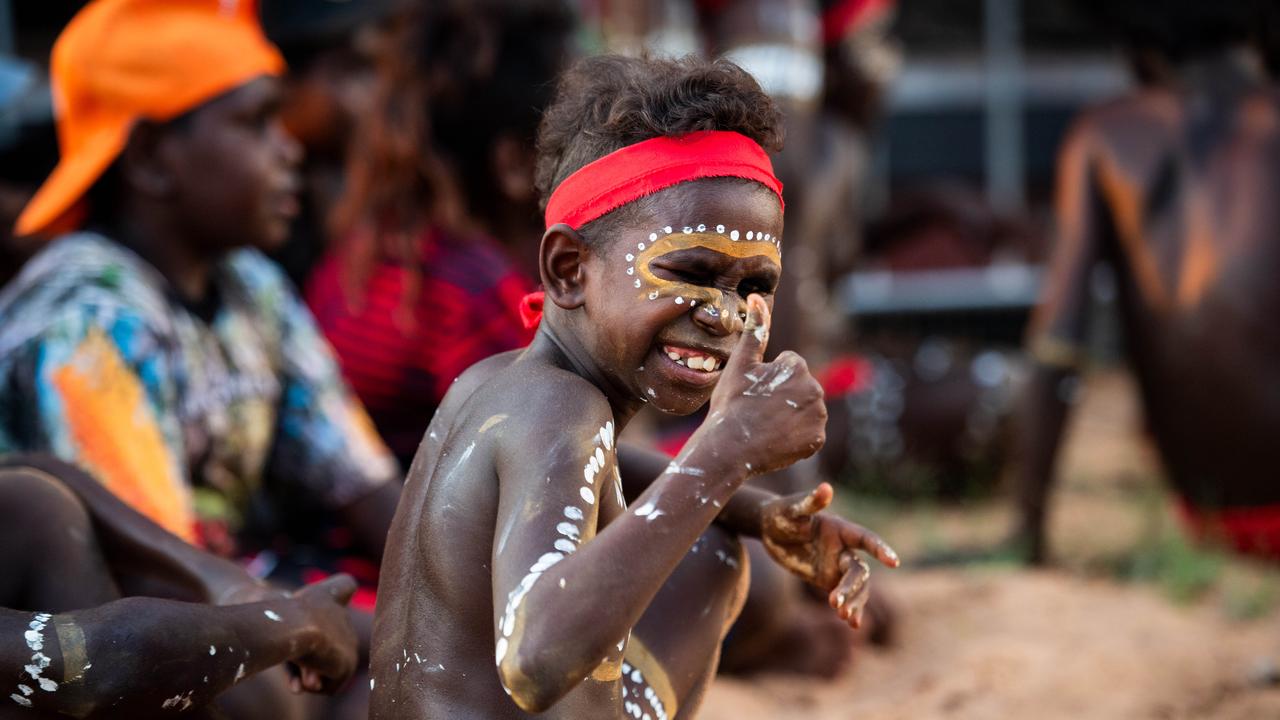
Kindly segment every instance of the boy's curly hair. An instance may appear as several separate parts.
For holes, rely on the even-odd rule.
[[[768,151],[781,150],[784,133],[781,112],[747,72],[725,60],[639,58],[607,55],[585,58],[574,65],[561,78],[555,99],[544,114],[538,133],[535,183],[544,209],[554,189],[569,175],[598,158],[632,144],[658,136],[677,136],[700,130],[735,131],[752,139]],[[633,203],[588,224],[596,233]],[[727,178],[716,181],[750,183],[741,179]]]

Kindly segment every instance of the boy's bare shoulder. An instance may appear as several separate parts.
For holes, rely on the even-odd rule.
[[[442,404],[442,409],[454,403],[468,406],[466,414],[488,418],[503,416],[506,438],[517,443],[554,441],[580,426],[594,431],[612,418],[612,410],[605,395],[592,383],[569,371],[531,358],[518,350],[490,358],[472,367],[462,375],[450,390]]]

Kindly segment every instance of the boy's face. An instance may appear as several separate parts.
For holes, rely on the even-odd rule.
[[[689,414],[706,403],[741,333],[748,294],[759,293],[770,305],[781,273],[780,241],[783,221],[777,198],[762,187],[739,181],[701,180],[678,185],[654,197],[647,224],[620,231],[618,236],[598,239],[599,250],[587,262],[585,339],[597,362],[637,397],[668,413]]]
[[[219,253],[235,247],[250,245],[270,250],[286,239],[292,219],[298,214],[299,181],[296,170],[301,158],[301,147],[284,131],[279,117],[281,87],[275,78],[261,76],[197,108],[173,131],[169,169],[174,178],[174,202],[190,238],[206,253]]]

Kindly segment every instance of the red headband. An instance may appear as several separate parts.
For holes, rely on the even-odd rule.
[[[716,177],[737,177],[756,181],[773,191],[782,205],[782,184],[773,173],[771,161],[759,144],[742,134],[728,131],[697,131],[678,137],[657,137],[627,146],[595,160],[570,175],[552,193],[545,212],[546,228],[560,222],[578,228],[624,205],[674,185],[696,179]]]

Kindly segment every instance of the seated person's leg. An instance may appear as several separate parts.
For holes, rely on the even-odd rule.
[[[0,606],[17,609],[57,612],[96,606],[119,598],[120,594],[108,568],[89,514],[80,500],[53,476],[40,470],[19,468],[0,468]]]

